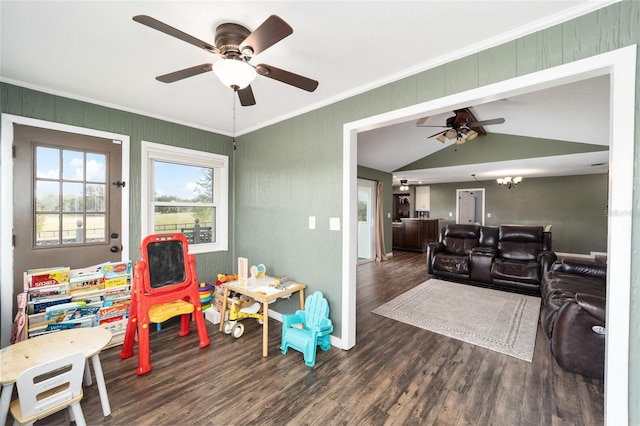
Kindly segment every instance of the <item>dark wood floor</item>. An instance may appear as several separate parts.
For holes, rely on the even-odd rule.
[[[279,353],[280,322],[270,321],[269,358],[261,357],[261,329],[253,320],[246,320],[247,329],[244,336],[237,340],[217,332],[217,328],[208,323],[212,345],[200,350],[195,332],[184,338],[177,337],[177,323],[166,325],[160,333],[152,332],[151,344],[153,372],[141,377],[135,375],[137,359],[119,360],[119,347],[103,351],[101,358],[112,409],[112,415],[104,419],[95,385],[85,390],[82,406],[88,424],[93,425],[345,425],[404,425],[408,424],[467,425],[603,425],[603,383],[564,371],[552,359],[545,335],[539,329],[532,363],[497,353],[372,314],[371,310],[429,278],[426,272],[423,255],[395,252],[391,260],[379,263],[373,262],[358,266],[357,311],[357,346],[347,352],[333,347],[327,352],[318,352],[316,367],[306,367],[300,353],[292,350],[285,356]],[[64,415],[57,414],[36,424],[65,424]]]

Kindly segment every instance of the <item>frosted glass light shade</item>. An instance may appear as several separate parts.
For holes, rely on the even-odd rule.
[[[224,85],[231,87],[237,86],[238,89],[243,89],[249,85],[257,76],[256,70],[250,65],[244,61],[231,59],[225,59],[215,62],[212,67],[212,70]]]

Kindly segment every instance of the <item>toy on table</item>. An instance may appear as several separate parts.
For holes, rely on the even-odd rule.
[[[259,324],[263,324],[264,317],[262,312],[260,312],[261,304],[253,299],[242,295],[238,300],[233,302],[229,310],[229,319],[224,322],[223,327],[223,332],[226,334],[230,334],[235,338],[240,338],[244,333],[244,324],[239,321],[248,318],[256,318]]]

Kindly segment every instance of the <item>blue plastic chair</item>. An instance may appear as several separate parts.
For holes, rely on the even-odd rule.
[[[305,365],[312,367],[315,365],[316,355],[316,347],[319,346],[324,352],[330,349],[330,335],[333,330],[332,322],[329,318],[329,304],[320,291],[317,291],[306,298],[305,305],[305,310],[297,310],[295,314],[283,314],[283,319],[281,349],[282,353],[285,355],[290,347],[304,354]],[[302,327],[296,326],[301,324]]]

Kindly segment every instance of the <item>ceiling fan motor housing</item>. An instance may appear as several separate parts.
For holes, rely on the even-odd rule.
[[[240,44],[252,33],[245,27],[239,24],[225,23],[220,25],[216,28],[215,39],[215,43],[221,54],[227,58],[237,57],[240,58],[247,55],[240,51]],[[253,54],[252,50],[246,53]]]

